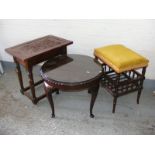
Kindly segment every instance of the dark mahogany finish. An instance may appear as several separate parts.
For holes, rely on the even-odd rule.
[[[66,56],[58,56],[48,61],[42,66],[41,71],[41,76],[43,77],[44,81],[45,91],[48,99],[51,106],[52,112],[52,117],[55,117],[54,105],[52,96],[51,92],[56,89],[66,91],[78,91],[86,89],[92,94],[90,105],[90,117],[94,117],[93,113],[92,112],[95,101],[96,98],[98,93],[99,85],[100,80],[103,75],[102,69],[101,66],[94,62],[93,58],[89,57],[90,56],[78,55],[70,55]]]
[[[140,68],[139,71],[135,70],[131,70],[124,72],[120,73],[116,73],[112,68],[102,61],[99,61],[99,58],[95,57],[94,62],[95,60],[97,64],[98,62],[102,67],[103,72],[103,76],[101,82],[104,88],[114,97],[113,100],[113,106],[112,113],[115,113],[116,105],[118,97],[119,97],[132,92],[138,91],[137,98],[137,104],[139,104],[139,102],[141,94],[143,87],[143,83],[145,79],[145,77],[146,67]],[[140,70],[141,68],[141,72]]]
[[[42,80],[41,80],[35,83],[33,77],[33,66],[44,61],[46,61],[50,58],[54,57],[58,55],[67,55],[67,45],[69,45],[73,43],[74,42],[65,39],[50,35],[40,38],[27,42],[21,44],[10,48],[5,49],[7,53],[8,53],[13,56],[14,60],[14,61],[16,64],[16,70],[18,77],[21,90],[20,90],[22,94],[24,94],[31,99],[34,104],[37,104],[38,101],[46,96],[45,94],[42,95],[38,97],[36,97],[35,88],[35,86],[42,83],[44,81]],[[27,71],[29,80],[29,85],[28,87],[24,87],[23,83],[22,72],[21,74],[20,64],[24,66]],[[30,95],[26,92],[29,88],[31,91],[31,95]]]

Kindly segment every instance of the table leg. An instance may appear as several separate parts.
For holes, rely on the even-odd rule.
[[[52,90],[51,89],[46,87],[45,83],[44,82],[44,87],[46,94],[47,97],[51,107],[52,112],[51,117],[54,118],[55,116],[54,104],[52,94]]]
[[[56,91],[56,94],[59,94],[59,92],[60,94],[59,89],[54,90]]]
[[[0,63],[0,74],[3,74],[4,72],[1,62]]]
[[[37,100],[35,92],[35,88],[33,76],[32,67],[30,67],[27,69],[28,73],[29,83],[31,91],[32,96],[32,100],[33,104],[37,104]]]
[[[93,87],[88,90],[92,95],[90,105],[90,117],[93,118],[94,118],[94,115],[92,111],[93,111],[94,104],[98,93],[99,88],[99,84],[97,84],[97,85]]]
[[[24,94],[24,90],[23,81],[22,75],[20,67],[20,65],[16,60],[14,57],[14,61],[16,65],[16,71],[18,78],[20,86],[20,91],[23,95]]]

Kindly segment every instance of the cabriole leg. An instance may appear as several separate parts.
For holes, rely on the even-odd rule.
[[[51,117],[54,118],[55,118],[55,112],[53,99],[52,94],[52,90],[49,88],[47,88],[45,83],[44,82],[44,87],[46,94],[47,97],[52,111]]]
[[[89,89],[89,91],[92,95],[90,105],[90,117],[93,118],[94,118],[93,109],[96,98],[98,93],[99,87],[99,82],[97,85]]]

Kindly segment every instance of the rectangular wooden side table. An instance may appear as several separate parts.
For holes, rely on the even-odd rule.
[[[38,101],[46,96],[45,94],[42,95],[36,98],[35,87],[43,82],[43,80],[37,81],[39,82],[34,82],[33,73],[33,66],[34,66],[55,56],[60,55],[66,55],[67,53],[67,45],[69,45],[73,43],[73,42],[68,40],[51,35],[50,35],[40,38],[36,39],[31,41],[20,44],[16,46],[5,49],[6,52],[13,56],[14,61],[16,65],[16,72],[18,76],[20,86],[20,90],[22,94],[26,95],[33,103],[33,104],[37,104]],[[22,74],[20,67],[20,64],[23,65],[26,70],[28,74],[29,84],[29,86],[25,87],[24,88]],[[27,90],[31,89],[31,94],[30,96],[27,92]]]

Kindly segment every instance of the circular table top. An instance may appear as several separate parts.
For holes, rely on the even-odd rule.
[[[93,81],[97,79],[101,78],[102,74],[102,70],[101,66],[94,61],[93,58],[88,56],[82,55],[70,54],[72,55],[63,56],[59,56],[52,59],[44,63],[44,64],[41,69],[41,74],[44,80],[55,84],[63,84],[70,85],[81,84],[86,82]]]

